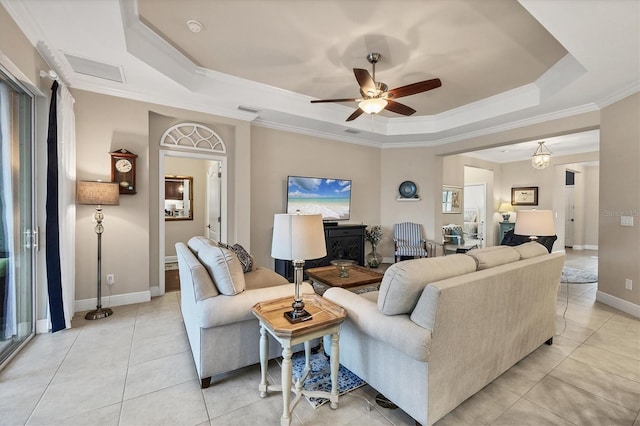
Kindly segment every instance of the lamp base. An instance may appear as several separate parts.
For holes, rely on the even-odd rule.
[[[98,308],[98,309],[91,311],[90,311],[85,315],[85,319],[90,320],[95,320],[104,318],[112,315],[113,313],[112,309],[108,308]]]
[[[284,317],[292,324],[308,320],[312,318],[312,315],[308,312],[303,309],[299,311],[294,310],[287,312],[284,313]]]
[[[502,214],[503,220],[504,222],[508,222],[510,217],[510,214]]]

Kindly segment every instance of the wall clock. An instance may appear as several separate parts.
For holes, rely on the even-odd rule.
[[[125,149],[121,149],[110,153],[111,157],[111,181],[119,183],[119,194],[136,194],[136,161],[137,155],[132,153]]]

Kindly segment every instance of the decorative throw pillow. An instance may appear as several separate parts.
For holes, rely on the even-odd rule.
[[[233,251],[237,256],[240,263],[241,263],[243,272],[246,273],[252,271],[254,268],[254,263],[253,258],[241,245],[237,243],[232,246],[221,242],[219,242],[218,245],[229,250]]]

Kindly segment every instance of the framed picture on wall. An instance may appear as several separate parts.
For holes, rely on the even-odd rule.
[[[511,190],[511,204],[515,206],[538,206],[538,187],[513,187]]]
[[[462,213],[463,188],[456,186],[451,186],[443,185],[442,194],[442,213],[452,213],[450,214],[458,213]]]

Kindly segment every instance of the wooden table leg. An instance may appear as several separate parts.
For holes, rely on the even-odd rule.
[[[267,396],[268,387],[267,376],[269,343],[268,340],[267,331],[261,323],[260,332],[260,354],[261,376],[261,381],[259,386],[260,396],[264,398]]]
[[[292,350],[288,347],[283,347],[282,358],[283,356],[281,371],[282,392],[283,400],[283,414],[281,420],[281,426],[289,426],[291,419],[290,401],[291,397],[292,375]]]
[[[339,355],[339,336],[337,332],[331,334],[331,358],[330,362],[331,376],[331,388],[330,407],[333,409],[337,409],[338,405],[338,385]]]

